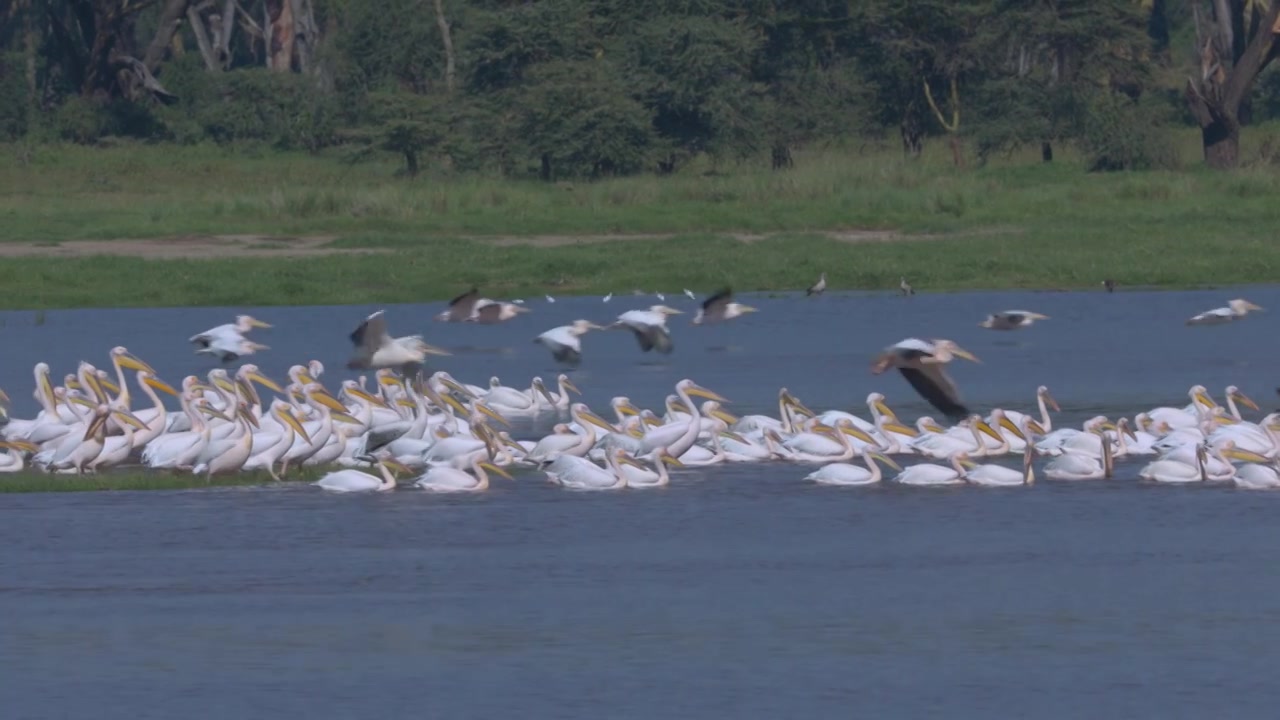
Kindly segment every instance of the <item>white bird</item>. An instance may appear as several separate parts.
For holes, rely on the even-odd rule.
[[[960,464],[957,455],[952,455],[950,467],[932,464],[918,464],[906,468],[895,477],[893,481],[903,485],[926,486],[955,485],[965,484],[963,477],[965,470]]]
[[[961,477],[971,484],[989,487],[1031,486],[1035,480],[1033,464],[1034,446],[1028,442],[1024,450],[1022,471],[995,464],[989,464],[979,465],[968,459],[967,455],[962,453],[956,457],[960,464],[967,468]]]
[[[251,354],[259,350],[270,349],[266,346],[249,340],[243,336],[253,328],[271,328],[271,325],[247,315],[238,315],[235,322],[218,326],[193,336],[188,341],[197,345],[196,354],[208,354],[219,358],[224,363],[233,361],[244,355]]]
[[[545,298],[548,303],[554,303],[556,302],[555,298],[548,294],[544,296],[546,297]]]
[[[690,289],[686,288],[682,291],[688,298],[696,300],[696,295]]]
[[[610,302],[613,297],[613,293],[611,291],[610,293],[603,297],[602,302],[606,303]]]
[[[394,368],[406,375],[411,374],[422,366],[428,355],[449,355],[450,353],[427,344],[419,335],[394,339],[388,334],[384,312],[380,310],[368,316],[351,334],[350,339],[356,349],[354,357],[346,364],[349,369],[371,369]]]
[[[507,479],[512,479],[511,475],[501,468],[489,461],[483,460],[479,454],[470,459],[469,466],[472,474],[462,470],[447,466],[434,467],[413,481],[413,487],[434,492],[448,493],[459,492],[481,492],[489,489],[489,480],[486,470],[491,471]]]
[[[1247,300],[1238,298],[1229,301],[1227,306],[1211,310],[1195,315],[1186,321],[1186,325],[1215,325],[1229,323],[1243,318],[1251,311],[1260,311],[1264,309]]]
[[[882,472],[876,461],[878,459],[898,471],[903,470],[898,464],[886,455],[873,451],[867,447],[862,447],[860,454],[865,464],[865,468],[849,463],[838,462],[828,464],[809,474],[804,478],[820,484],[848,486],[859,486],[879,483],[882,478]]]
[[[347,469],[330,472],[312,484],[326,491],[345,493],[360,492],[383,492],[396,489],[396,481],[389,468],[393,468],[400,472],[408,472],[408,468],[389,458],[382,458],[375,463],[380,472],[381,477],[357,470]]]
[[[958,422],[972,414],[959,400],[958,390],[944,369],[944,365],[956,357],[979,363],[979,359],[950,340],[940,339],[929,341],[917,338],[907,338],[887,348],[875,358],[871,368],[872,374],[879,374],[891,367],[897,368],[901,374],[923,398],[954,422]]]
[[[1047,315],[1023,310],[1010,310],[991,314],[979,325],[984,328],[998,330],[1013,330],[1028,327],[1038,320],[1050,319]]]
[[[467,321],[479,324],[495,324],[507,321],[520,314],[532,312],[532,310],[520,304],[482,299],[474,304],[471,314],[467,317]]]
[[[826,274],[825,271],[820,274],[818,281],[806,290],[806,296],[819,295],[825,291],[827,284]]]
[[[729,288],[724,288],[711,296],[703,302],[701,307],[691,322],[696,325],[725,321],[751,313],[757,312],[756,308],[742,304],[733,301],[733,291]]]
[[[682,311],[661,304],[657,304],[646,310],[632,310],[622,313],[608,328],[625,328],[631,330],[643,353],[655,349],[662,354],[669,354],[674,347],[666,323],[668,316],[682,314]]]
[[[584,319],[579,319],[569,325],[556,327],[542,333],[534,339],[534,343],[542,345],[551,351],[553,358],[559,362],[575,365],[581,362],[581,336],[592,329],[604,329],[603,327]]]

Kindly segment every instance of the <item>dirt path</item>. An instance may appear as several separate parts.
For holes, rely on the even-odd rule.
[[[243,234],[239,235],[188,235],[163,238],[42,242],[0,242],[0,258],[27,257],[78,257],[108,255],[152,259],[201,259],[247,257],[309,257],[349,254],[376,254],[394,252],[391,248],[350,248],[332,247],[335,236],[281,236]],[[537,235],[525,236],[473,236],[473,240],[499,246],[525,246],[552,247],[596,243],[664,240],[676,237],[676,233],[653,234]],[[867,230],[812,232],[840,242],[854,243],[885,242],[938,239],[933,235],[908,235],[893,231]],[[770,234],[725,233],[744,244],[769,239]]]

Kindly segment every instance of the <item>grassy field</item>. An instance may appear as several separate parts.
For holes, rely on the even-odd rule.
[[[1256,164],[1228,174],[1204,170],[1196,163],[1194,134],[1181,141],[1188,169],[1175,172],[1089,174],[1066,151],[1050,166],[1023,157],[1005,158],[979,169],[955,170],[940,153],[909,163],[891,149],[801,154],[796,169],[778,174],[756,165],[691,167],[677,176],[559,184],[445,176],[397,177],[394,158],[349,164],[336,155],[287,155],[205,147],[125,146],[93,149],[70,146],[0,146],[0,281],[6,289],[0,307],[11,309],[105,306],[254,305],[424,301],[442,299],[477,283],[490,295],[695,289],[705,291],[727,283],[742,291],[803,289],[824,269],[833,289],[889,289],[905,274],[922,291],[988,288],[1059,288],[1095,286],[1106,276],[1130,286],[1184,287],[1272,281],[1280,264],[1280,244],[1270,239],[1280,221],[1280,169]],[[189,258],[141,261],[138,257],[96,255],[102,245],[71,247],[75,242],[233,234],[260,236],[263,240],[235,253],[195,252]],[[373,250],[377,253],[287,256],[273,238],[326,235],[325,248]],[[1257,129],[1246,136],[1245,160],[1273,130]],[[894,238],[867,241],[860,230],[895,231]],[[17,245],[58,256],[18,258]],[[574,238],[659,233],[658,239]]]

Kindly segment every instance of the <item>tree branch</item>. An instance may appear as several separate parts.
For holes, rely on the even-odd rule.
[[[204,22],[194,7],[188,7],[187,12],[188,21],[195,37],[198,48],[207,70],[214,72],[222,69],[209,38]]]
[[[169,0],[162,11],[157,26],[156,32],[147,48],[143,60],[149,72],[153,73],[157,71],[166,50],[169,46],[182,21],[182,17],[190,4],[190,0]]]
[[[452,92],[455,86],[455,57],[453,44],[451,36],[450,26],[444,12],[443,0],[434,0],[434,5],[436,21],[441,33],[446,62],[445,73],[445,83],[447,91]]]

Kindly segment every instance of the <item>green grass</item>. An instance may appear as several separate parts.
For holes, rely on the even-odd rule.
[[[141,261],[130,257],[6,258],[0,265],[0,308],[17,309],[105,306],[248,305],[411,302],[444,299],[474,283],[491,295],[693,289],[704,291],[725,283],[743,291],[803,289],[824,269],[832,288],[890,289],[905,275],[922,290],[1095,287],[1106,276],[1126,285],[1180,287],[1273,281],[1280,264],[1280,244],[1270,240],[1280,221],[1280,170],[1261,165],[1223,174],[1199,167],[1194,133],[1177,136],[1187,170],[1090,175],[1065,149],[1051,166],[1020,156],[1000,159],[981,169],[955,170],[941,148],[914,163],[885,148],[801,154],[794,170],[777,174],[758,164],[692,166],[674,177],[645,176],[592,183],[548,183],[451,176],[397,177],[392,158],[351,165],[337,157],[139,145],[97,149],[68,146],[0,146],[0,242],[54,244],[77,240],[240,234],[265,235],[240,258]],[[379,254],[284,258],[271,255],[289,235],[333,235],[335,247],[385,250]],[[674,238],[543,245],[495,244],[483,236],[586,235],[670,233]],[[852,229],[888,229],[929,239],[856,243],[833,240],[824,233]],[[1272,128],[1247,133],[1243,156],[1248,160]],[[742,243],[742,234],[766,237]]]
[[[241,473],[214,477],[210,480],[187,473],[148,472],[132,470],[104,473],[95,475],[47,474],[36,471],[27,471],[18,473],[0,474],[0,493],[164,490],[201,489],[213,487],[236,487],[311,482],[319,478],[322,472],[314,471],[287,478],[278,483],[265,473]]]

